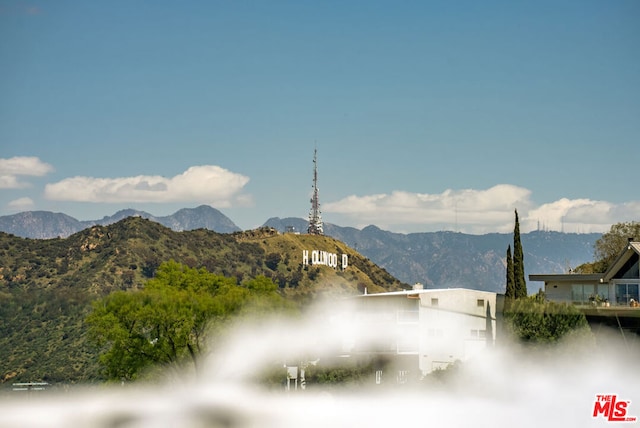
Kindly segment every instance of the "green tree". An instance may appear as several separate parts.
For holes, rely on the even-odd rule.
[[[250,291],[249,297],[243,306],[241,313],[247,316],[262,316],[272,314],[274,311],[289,314],[295,313],[296,309],[292,302],[285,299],[277,292],[278,286],[270,279],[262,275],[260,275],[242,284]]]
[[[506,261],[507,264],[506,269],[506,286],[505,297],[508,299],[514,299],[515,297],[514,269],[512,256],[511,251],[511,246],[509,245],[507,250]]]
[[[515,297],[517,300],[528,296],[524,270],[524,259],[521,241],[518,213],[515,209],[514,245],[513,262],[514,277]]]
[[[613,263],[628,243],[629,239],[636,240],[640,240],[640,222],[623,222],[612,225],[609,232],[603,234],[595,243],[594,262],[590,263],[586,263],[577,267],[575,271],[581,273],[601,273],[606,271]]]
[[[87,318],[90,339],[103,350],[100,356],[107,378],[117,380],[135,380],[146,370],[157,365],[179,365],[189,362],[198,370],[199,356],[205,349],[205,337],[210,330],[219,328],[230,318],[241,313],[249,307],[257,309],[263,313],[276,309],[288,308],[287,304],[276,292],[276,285],[266,278],[258,277],[241,286],[237,285],[234,279],[212,274],[204,269],[196,269],[171,261],[160,265],[155,278],[148,280],[142,290],[117,291],[94,303],[92,312]]]
[[[265,265],[270,269],[275,271],[277,268],[282,258],[280,254],[275,252],[274,252],[267,254],[265,260]]]
[[[506,329],[515,337],[525,343],[535,344],[552,343],[557,341],[570,334],[578,336],[590,336],[591,332],[585,316],[578,308],[562,303],[544,301],[544,296],[540,291],[537,295],[513,301],[509,305],[504,314]]]

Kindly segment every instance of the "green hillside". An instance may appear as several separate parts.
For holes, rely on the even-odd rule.
[[[111,225],[91,227],[64,239],[33,240],[0,233],[0,383],[9,384],[22,381],[45,381],[56,383],[100,381],[96,352],[87,343],[84,321],[92,301],[113,291],[143,287],[161,263],[172,259],[191,267],[203,267],[213,273],[235,278],[238,284],[259,275],[268,276],[277,284],[282,295],[302,305],[324,295],[337,296],[360,293],[366,288],[370,292],[397,290],[406,286],[343,243],[325,236],[281,234],[274,229],[266,228],[231,234],[220,234],[204,229],[182,232],[176,232],[157,223],[137,217],[131,217]],[[322,265],[303,265],[303,253],[306,249],[310,255],[314,250],[348,256],[348,268],[344,270]]]

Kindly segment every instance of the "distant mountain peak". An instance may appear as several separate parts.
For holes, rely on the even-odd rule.
[[[95,225],[109,225],[129,217],[140,217],[151,220],[177,231],[191,230],[204,228],[220,233],[231,233],[241,230],[231,220],[218,210],[208,205],[201,205],[195,208],[184,208],[171,215],[161,217],[157,217],[149,213],[131,208],[120,210],[110,216],[104,216],[101,220],[81,221],[65,214],[42,211],[29,211],[7,216],[0,216],[0,230],[20,237],[36,239],[43,239],[61,237],[67,237],[75,233]]]

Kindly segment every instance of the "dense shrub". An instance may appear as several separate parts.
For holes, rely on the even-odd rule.
[[[523,342],[534,343],[550,343],[555,342],[569,334],[590,335],[590,329],[585,316],[582,312],[573,306],[562,303],[546,301],[539,295],[521,299],[508,301],[505,306],[504,317],[507,332]]]

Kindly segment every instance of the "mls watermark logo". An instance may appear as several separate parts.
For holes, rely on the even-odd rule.
[[[610,422],[634,422],[638,419],[634,416],[627,416],[627,412],[630,401],[628,400],[619,400],[617,395],[596,395],[596,399],[594,405],[593,418],[603,417]]]

